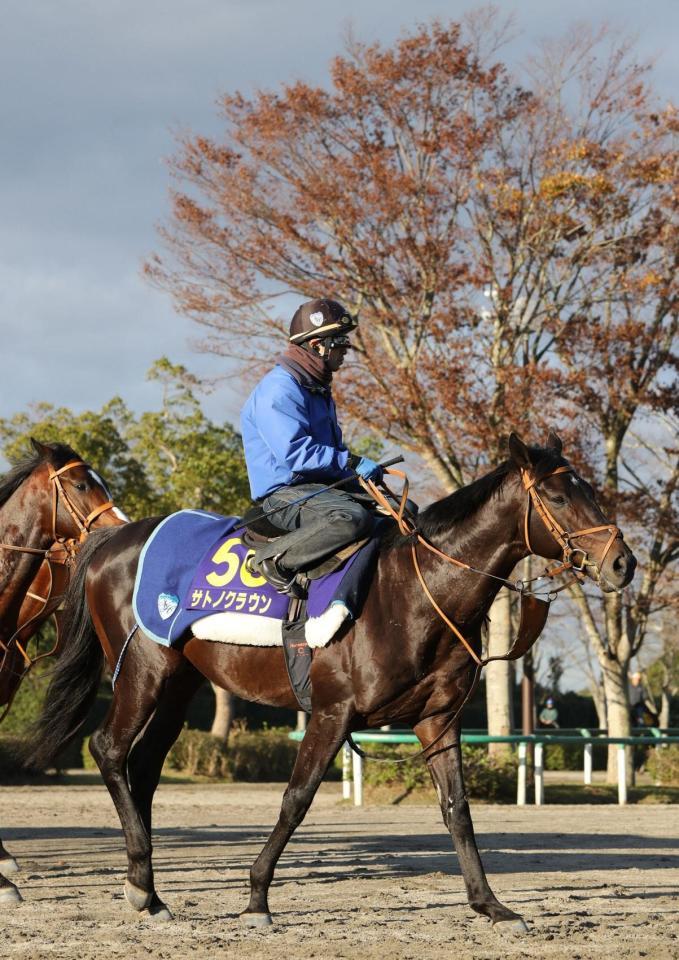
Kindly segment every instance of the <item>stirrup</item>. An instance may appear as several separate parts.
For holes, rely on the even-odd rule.
[[[297,573],[292,571],[284,571],[278,566],[276,557],[266,558],[257,562],[252,554],[247,560],[247,568],[251,573],[261,575],[280,593],[299,599],[306,599],[307,593],[297,581]]]

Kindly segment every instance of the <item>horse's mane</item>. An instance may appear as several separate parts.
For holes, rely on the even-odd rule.
[[[507,459],[487,474],[430,505],[418,515],[417,526],[420,533],[427,539],[435,542],[437,538],[446,533],[455,525],[467,520],[494,496],[496,495],[508,477],[517,473],[518,469],[511,459]],[[565,462],[564,458],[552,448],[528,447],[530,458],[538,479]],[[396,546],[406,541],[395,527],[385,533],[383,543],[385,547]]]
[[[71,459],[79,459],[78,455],[68,445],[59,443],[48,444],[49,455],[45,456],[41,453],[36,453],[17,462],[7,473],[0,477],[0,506],[2,506],[41,463],[48,461],[57,469],[64,465]]]

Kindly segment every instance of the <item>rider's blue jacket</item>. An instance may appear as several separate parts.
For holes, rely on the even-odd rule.
[[[253,499],[261,499],[280,487],[302,483],[329,483],[353,474],[347,467],[349,452],[343,443],[333,400],[328,390],[298,382],[287,370],[277,364],[260,382],[248,398],[241,412],[241,429],[248,475]]]

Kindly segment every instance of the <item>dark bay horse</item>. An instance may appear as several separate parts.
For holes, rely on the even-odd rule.
[[[488,884],[477,848],[464,785],[460,747],[460,711],[477,671],[471,650],[481,653],[481,626],[502,581],[445,563],[428,549],[418,549],[419,567],[436,602],[466,638],[469,648],[458,641],[433,608],[413,573],[411,541],[395,532],[385,537],[370,590],[358,621],[345,624],[331,644],[314,652],[312,710],[277,823],[250,871],[250,901],[241,918],[250,926],[270,924],[268,893],[276,863],[296,827],[301,823],[325,773],[350,731],[392,723],[411,725],[420,739],[439,798],[444,821],[451,834],[472,908],[493,922],[526,929],[520,916],[497,900]],[[67,636],[35,735],[27,748],[45,765],[83,719],[83,707],[99,680],[102,653],[113,668],[127,639],[131,637],[115,687],[110,713],[89,744],[119,814],[129,854],[125,894],[133,907],[165,919],[171,915],[155,893],[152,862],[151,804],[166,754],[182,727],[186,705],[204,676],[241,697],[279,706],[295,708],[281,649],[213,643],[187,634],[178,648],[161,647],[136,629],[131,596],[140,553],[158,518],[91,535],[83,548],[64,612]],[[577,556],[577,566],[594,578],[604,591],[620,590],[631,580],[636,562],[617,529],[605,521],[589,487],[562,458],[559,438],[551,434],[546,448],[530,448],[512,434],[509,459],[488,475],[422,511],[417,523],[423,537],[442,551],[496,577],[505,578],[529,551],[549,559]]]
[[[28,642],[51,615],[55,614],[67,587],[77,544],[91,529],[122,524],[126,520],[113,506],[105,483],[70,447],[60,444],[43,444],[32,440],[35,455],[18,464],[0,479],[0,718],[10,703],[33,660],[27,652]],[[0,842],[0,904],[17,902],[21,897],[15,887],[2,874],[16,871],[16,863]]]

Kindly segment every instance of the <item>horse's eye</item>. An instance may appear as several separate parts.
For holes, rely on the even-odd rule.
[[[74,483],[74,485],[77,491],[84,492],[87,490],[87,484],[83,482],[78,482]]]
[[[563,496],[557,495],[555,496],[549,497],[550,502],[556,505],[565,505],[567,501]]]

